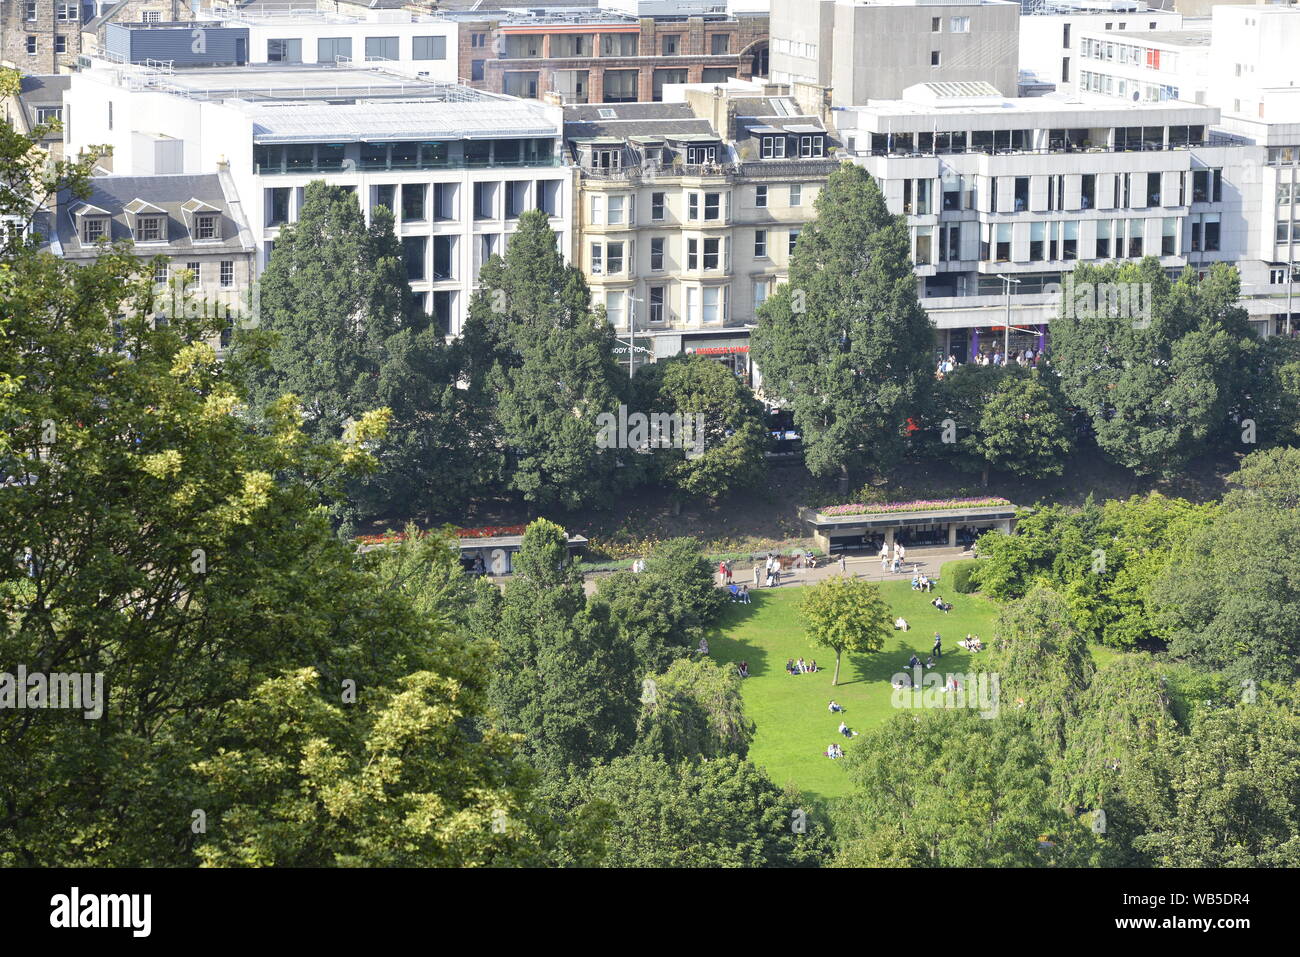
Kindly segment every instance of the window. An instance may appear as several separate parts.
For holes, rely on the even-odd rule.
[[[408,281],[423,281],[426,277],[425,253],[427,246],[427,237],[421,236],[410,236],[402,238],[403,256]]]
[[[164,237],[163,224],[163,218],[158,216],[142,216],[137,219],[136,238],[139,242],[161,241]]]
[[[798,207],[802,205],[802,189],[801,185],[792,185],[789,189],[789,205],[792,207]]]
[[[107,236],[107,224],[108,220],[104,217],[85,217],[81,224],[81,243],[86,244],[92,244]]]
[[[715,221],[721,218],[721,193],[706,193],[704,196],[704,219],[707,221]]]
[[[662,37],[662,42],[661,49],[662,55],[670,56],[677,55],[679,51],[681,35],[677,34],[670,34]]]
[[[1083,174],[1081,178],[1081,209],[1087,210],[1094,208],[1096,201],[1096,174]]]
[[[1046,222],[1032,222],[1030,226],[1030,232],[1029,255],[1030,261],[1039,262],[1045,259]]]
[[[619,195],[608,196],[607,211],[607,225],[624,225],[626,197]]]
[[[1066,221],[1064,225],[1064,235],[1062,255],[1063,260],[1074,260],[1078,258],[1078,241],[1079,225],[1078,221]]]
[[[228,261],[221,261],[219,265],[219,282],[221,287],[227,288],[234,285],[234,262]]]
[[[824,138],[820,136],[807,135],[809,136],[801,136],[799,142],[799,156],[802,158],[821,158],[824,154]]]
[[[63,54],[67,52],[67,40],[66,36],[60,35],[56,35],[54,39],[55,54]]]
[[[754,242],[754,258],[766,258],[768,254],[767,245],[767,230],[756,230]]]
[[[1144,254],[1143,229],[1143,220],[1135,218],[1128,220],[1129,240],[1128,258],[1141,258]]]
[[[289,218],[290,189],[285,187],[266,189],[267,203],[267,225],[273,227],[287,222]]]
[[[718,238],[705,238],[703,245],[703,269],[708,270],[717,270],[721,264],[721,240]]]
[[[933,247],[934,231],[933,227],[927,226],[915,228],[915,248],[913,261],[915,265],[929,265],[933,263]]]
[[[763,304],[769,296],[770,288],[770,280],[762,279],[764,280],[756,280],[753,285],[753,296],[754,308],[756,312]]]
[[[475,59],[471,61],[471,81],[483,81],[485,77],[484,64],[484,60]]]
[[[446,36],[415,36],[413,40],[412,56],[413,60],[446,60]]]
[[[28,35],[26,38],[26,52],[30,55],[34,55],[38,53],[38,40],[36,36]]]
[[[159,261],[154,264],[154,283],[159,285],[166,284],[169,280],[170,273],[168,261]]]
[[[1029,177],[1016,177],[1014,181],[1014,193],[1015,211],[1020,212],[1024,211],[1028,208],[1029,198]]]
[[[486,34],[480,33],[475,33],[471,35],[471,46],[474,48],[482,48],[486,46]]]
[[[434,237],[433,250],[433,277],[435,281],[454,279],[454,262],[455,240],[454,236],[439,235]]]
[[[699,220],[699,212],[700,198],[698,193],[689,193],[687,197],[688,214],[687,216],[688,220]]]
[[[930,58],[930,64],[932,67],[936,67],[940,66],[940,51],[934,50],[936,51],[931,51]]]
[[[374,60],[399,60],[399,37],[365,37],[365,57],[367,61]]]
[[[495,183],[474,183],[474,219],[479,220],[495,218]]]
[[[755,187],[755,208],[766,208],[768,204],[768,187],[764,185]]]
[[[624,270],[624,251],[625,245],[622,241],[605,243],[604,254],[604,265],[606,274],[621,274]]]
[[[1111,257],[1111,221],[1103,219],[1096,222],[1096,233],[1093,259],[1107,259]]]
[[[267,56],[268,62],[297,63],[302,63],[301,46],[301,39],[268,39]]]
[[[947,262],[955,262],[960,260],[961,256],[960,248],[961,230],[961,223],[945,224],[940,226],[940,261]]]
[[[1162,232],[1162,239],[1161,256],[1171,256],[1176,255],[1176,243],[1178,220],[1175,218],[1165,218],[1163,221]]]
[[[189,275],[189,279],[187,283],[187,287],[196,286],[201,283],[201,262],[197,261],[191,261],[186,263],[186,269]]]
[[[942,17],[931,17],[931,33],[940,33],[942,29]]]
[[[28,22],[37,20],[38,16],[37,9],[37,3],[33,0],[28,0],[25,4],[25,18]]]
[[[318,40],[318,63],[333,63],[340,59],[352,60],[352,38],[343,37],[341,38],[322,38]]]
[[[407,183],[402,186],[402,222],[423,221],[426,217],[425,207],[426,193],[426,185]]]
[[[951,17],[949,21],[949,32],[954,33],[970,33],[970,17]]]
[[[1011,249],[1012,227],[1010,223],[996,224],[996,261],[1009,261],[1011,257]]]
[[[728,54],[730,51],[730,33],[716,33],[711,36],[711,54],[715,56]]]
[[[648,288],[649,319],[650,323],[662,323],[665,318],[666,290],[665,286],[652,286]]]
[[[702,290],[702,313],[700,317],[701,322],[705,324],[717,323],[723,319],[723,293],[721,287],[707,287]]]
[[[158,10],[144,10],[141,16],[141,22],[147,24],[160,23],[162,19],[162,12]]]
[[[661,192],[654,192],[651,196],[651,220],[656,222],[665,220],[665,193]]]
[[[1151,172],[1147,174],[1146,199],[1146,207],[1157,207],[1161,205],[1161,173],[1157,172]]]
[[[620,291],[608,291],[605,295],[605,307],[607,320],[616,328],[624,326],[624,293]]]
[[[62,120],[62,107],[37,107],[35,110],[35,120],[37,125],[45,125]]]
[[[200,214],[196,218],[195,238],[199,240],[210,240],[218,238],[217,229],[217,216],[213,214]]]
[[[662,237],[659,237],[650,239],[650,269],[653,271],[664,271],[665,244],[666,240]]]
[[[789,233],[788,248],[788,255],[793,256],[800,233],[800,230],[796,229],[792,229]]]
[[[1204,217],[1204,250],[1208,252],[1220,250],[1220,214],[1209,214]]]
[[[786,156],[787,137],[778,135],[766,135],[761,137],[761,159],[780,159]]]
[[[1193,171],[1193,202],[1222,202],[1222,178],[1220,169],[1199,169]]]

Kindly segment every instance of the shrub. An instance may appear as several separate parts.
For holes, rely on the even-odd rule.
[[[969,594],[978,590],[978,582],[973,576],[979,560],[973,559],[968,559],[950,563],[943,568],[943,575],[948,578],[954,591],[961,594]]]

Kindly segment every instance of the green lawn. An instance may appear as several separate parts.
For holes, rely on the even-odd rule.
[[[721,664],[748,660],[751,677],[744,682],[745,708],[758,729],[748,757],[764,768],[778,785],[793,783],[808,795],[831,800],[849,793],[849,784],[841,762],[824,757],[829,743],[850,744],[837,730],[841,717],[852,730],[863,731],[893,715],[891,678],[904,669],[914,650],[923,661],[932,648],[935,631],[944,638],[940,672],[969,672],[971,656],[956,645],[968,632],[978,634],[988,645],[998,605],[982,596],[939,591],[955,608],[945,615],[928,604],[934,595],[911,590],[909,579],[881,583],[882,593],[894,612],[908,620],[911,630],[894,632],[880,653],[843,656],[839,685],[832,687],[834,655],[809,643],[798,607],[805,587],[791,586],[754,591],[751,606],[728,604],[716,633],[709,638],[711,656]],[[790,677],[783,668],[787,658],[817,660],[820,672]],[[827,705],[832,697],[847,709],[843,716],[829,712]],[[1098,648],[1098,664],[1108,650]]]

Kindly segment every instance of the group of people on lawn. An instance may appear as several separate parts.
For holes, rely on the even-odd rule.
[[[827,747],[824,753],[827,758],[834,759],[843,757],[843,752],[840,745],[833,743]],[[843,736],[850,738],[857,736],[858,732],[851,730],[843,720],[841,720],[838,731]],[[829,712],[841,714],[845,712],[844,707],[831,698],[828,707]]]
[[[787,660],[786,667],[787,674],[794,675],[809,673],[814,673],[819,670],[814,659],[807,662],[801,657],[796,661],[792,658]]]

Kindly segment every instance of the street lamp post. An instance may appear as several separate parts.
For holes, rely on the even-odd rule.
[[[1293,260],[1288,263],[1287,270],[1287,298],[1286,321],[1285,327],[1287,336],[1290,337],[1293,331],[1292,318],[1292,295],[1294,275],[1297,261]]]
[[[629,305],[629,379],[634,378],[634,362],[636,347],[635,338],[636,312],[635,305]],[[630,303],[634,304],[643,302],[643,300],[629,294],[627,297]]]
[[[997,278],[1002,279],[1005,285],[1006,305],[1006,313],[1004,329],[1004,341],[1003,364],[1007,364],[1009,353],[1009,339],[1011,328],[1011,288],[1013,284],[1019,284],[1023,281],[998,273]]]

